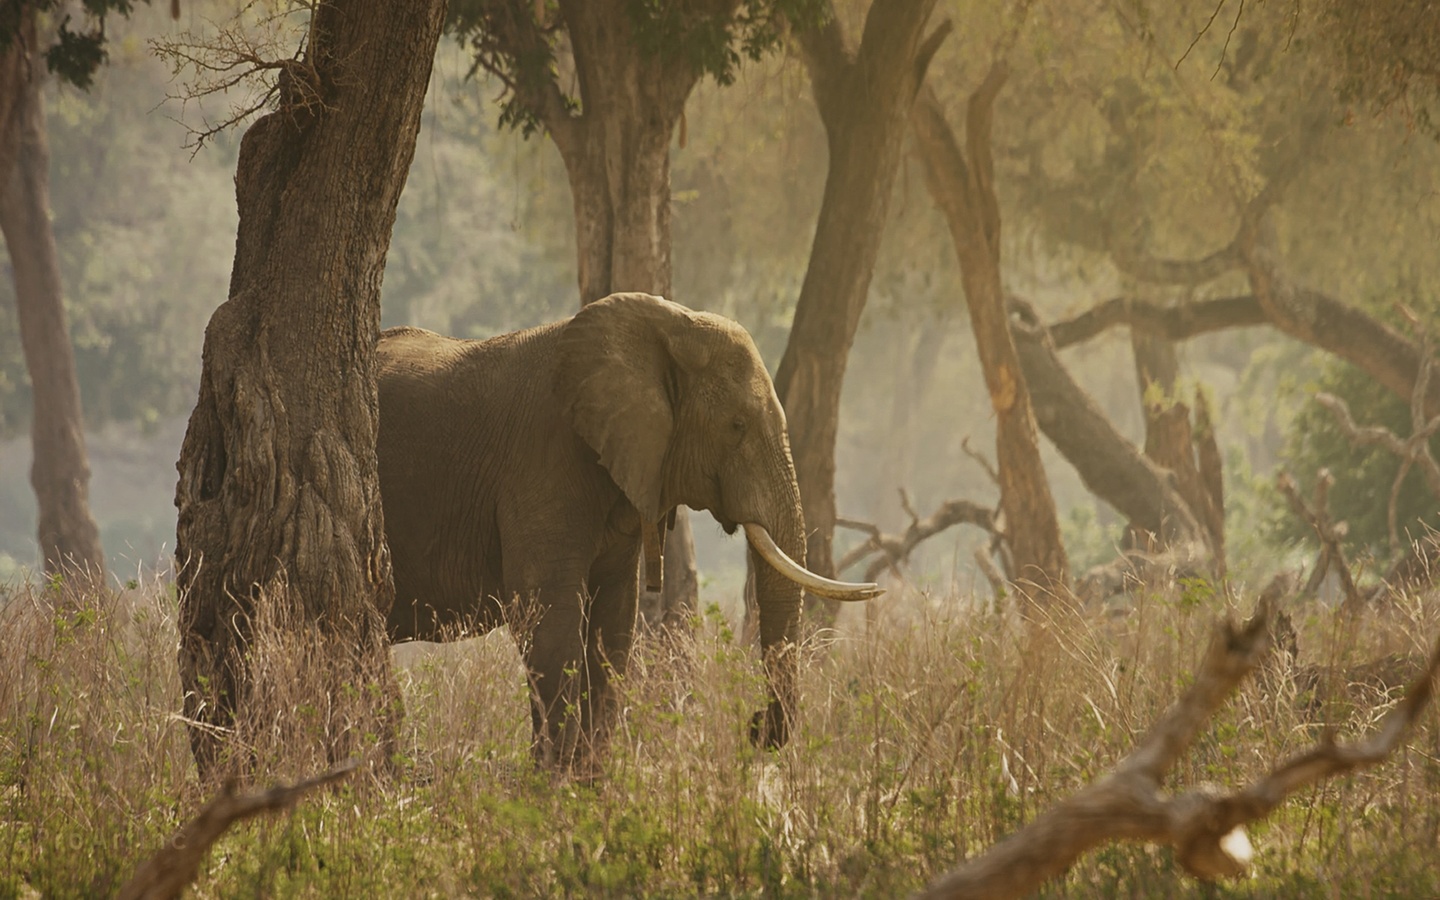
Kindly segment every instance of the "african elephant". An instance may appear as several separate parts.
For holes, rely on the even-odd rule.
[[[550,765],[567,766],[601,742],[612,715],[610,673],[624,673],[635,627],[640,549],[678,504],[710,511],[728,533],[744,525],[756,574],[760,635],[772,701],[752,721],[752,737],[770,747],[784,744],[791,721],[802,588],[843,599],[866,599],[878,593],[873,585],[845,585],[806,572],[803,515],[781,406],[755,345],[738,323],[645,294],[620,292],[593,303],[570,319],[482,341],[458,340],[413,327],[390,328],[379,338],[379,469],[383,511],[397,594],[387,622],[392,640],[433,639],[488,630],[505,621],[509,600],[529,601],[534,624],[528,635],[516,635],[530,676],[536,757]]]

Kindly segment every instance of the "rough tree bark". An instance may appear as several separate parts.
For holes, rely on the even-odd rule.
[[[327,0],[314,7],[304,59],[284,67],[277,110],[254,123],[242,140],[235,185],[240,221],[229,295],[207,326],[200,391],[179,459],[177,551],[181,597],[179,663],[193,750],[203,773],[215,770],[223,746],[215,728],[243,727],[247,701],[262,688],[245,661],[256,614],[311,637],[321,649],[316,680],[304,686],[321,710],[345,696],[359,697],[348,716],[326,716],[322,738],[332,760],[393,740],[398,708],[384,625],[393,591],[376,468],[377,402],[374,348],[379,329],[381,280],[397,204],[411,162],[444,7],[443,0],[406,5]]]
[[[996,63],[969,99],[963,152],[933,89],[924,88],[913,119],[930,194],[946,217],[962,271],[962,280],[984,375],[996,416],[998,472],[1005,533],[1012,552],[1017,584],[1032,603],[1050,596],[1063,596],[1070,582],[1069,564],[1061,538],[1057,514],[1039,453],[1037,429],[1030,396],[1010,331],[1000,272],[1000,215],[994,188],[990,138],[994,101],[1008,74],[1004,63]]]
[[[46,574],[81,577],[95,584],[104,584],[104,558],[97,527],[88,505],[89,470],[77,373],[64,305],[57,249],[50,220],[48,181],[49,157],[42,93],[45,66],[38,48],[33,8],[21,11],[22,22],[0,67],[0,199],[0,224],[11,260],[21,341],[33,394],[31,481],[37,498],[39,546]]]
[[[807,565],[813,572],[834,577],[833,543],[836,515],[834,490],[835,456],[840,398],[848,357],[868,293],[912,105],[932,58],[951,28],[948,20],[926,35],[925,29],[936,0],[900,0],[870,6],[858,50],[849,49],[840,21],[832,14],[825,26],[796,34],[828,140],[829,165],[816,232],[789,339],[775,378],[776,391],[786,411],[793,455],[808,529]],[[834,604],[824,608],[833,616]]]
[[[519,80],[512,86],[554,140],[566,167],[572,197],[577,241],[577,272],[582,306],[616,291],[642,291],[685,302],[685,298],[672,298],[670,161],[669,144],[687,98],[699,80],[701,69],[682,53],[644,52],[637,42],[626,0],[563,0],[559,5],[573,56],[580,103],[574,111],[553,78]],[[642,612],[649,625],[682,623],[698,605],[698,582],[688,510],[678,509],[675,526],[665,542],[663,598],[643,597]],[[508,15],[493,20],[502,44],[519,49],[544,47],[545,10],[530,2],[509,3]],[[736,0],[722,0],[722,8],[734,8]]]

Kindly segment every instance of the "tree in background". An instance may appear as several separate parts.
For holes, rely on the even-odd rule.
[[[1061,539],[1057,512],[1039,452],[1037,428],[1028,388],[1011,331],[1001,272],[1001,215],[996,193],[991,135],[995,101],[1009,74],[1003,44],[982,83],[970,94],[966,107],[964,150],[949,124],[943,107],[934,90],[925,89],[913,120],[931,194],[945,215],[961,267],[965,295],[983,371],[997,423],[996,467],[1013,579],[1030,606],[1042,605],[1052,597],[1066,597],[1070,583],[1069,562]]]
[[[444,0],[418,4],[377,4],[355,0],[326,0],[312,8],[305,41],[293,58],[273,63],[275,110],[253,124],[242,140],[235,182],[240,218],[229,297],[216,309],[207,328],[199,396],[182,446],[176,495],[181,677],[194,754],[203,773],[223,765],[221,731],[240,724],[243,747],[268,687],[251,654],[255,621],[275,622],[282,633],[307,636],[318,656],[304,686],[312,708],[325,709],[320,739],[332,759],[393,743],[399,710],[383,622],[394,595],[376,467],[377,389],[374,353],[380,318],[380,289],[395,211],[413,157],[420,116],[442,24]],[[283,721],[303,716],[302,708],[271,711]]]
[[[21,0],[0,8],[0,227],[10,254],[21,340],[33,394],[31,480],[37,500],[39,546],[46,575],[83,574],[96,583],[104,583],[105,559],[88,499],[89,470],[84,441],[84,422],[74,355],[66,317],[57,248],[50,218],[49,155],[42,90],[47,69],[69,84],[85,88],[105,58],[103,19],[110,10],[128,14],[132,5],[124,0],[103,0],[86,6],[95,28],[82,32],[70,31],[68,15],[57,27],[53,42],[42,51],[41,35],[50,31],[41,21],[59,5],[51,0]]]
[[[829,156],[825,187],[806,273],[796,305],[794,324],[775,378],[776,391],[785,407],[809,535],[808,566],[819,574],[834,576],[833,539],[836,519],[835,458],[841,392],[849,354],[865,306],[888,213],[912,105],[932,59],[951,28],[948,22],[926,33],[935,0],[904,0],[894,3],[874,3],[869,7],[858,47],[851,47],[833,7],[823,28],[798,31],[797,38],[826,134]]]
[[[500,119],[528,135],[542,128],[558,147],[569,177],[576,233],[577,271],[581,305],[622,290],[672,295],[670,144],[693,87],[706,75],[728,85],[744,57],[757,59],[777,44],[786,18],[804,25],[816,19],[818,0],[724,0],[718,3],[637,4],[626,0],[562,0],[556,5],[524,0],[456,0],[449,13],[449,29],[474,50],[476,67],[495,75],[506,87]],[[679,624],[695,609],[698,589],[688,517],[682,508],[674,519],[670,553],[666,553],[664,602],[648,618],[653,623]]]

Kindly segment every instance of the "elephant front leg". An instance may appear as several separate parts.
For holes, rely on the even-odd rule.
[[[537,590],[528,604],[530,625],[527,633],[514,635],[520,643],[530,683],[533,742],[532,750],[538,763],[552,769],[570,770],[589,755],[593,728],[591,662],[586,655],[589,603],[581,586]]]
[[[590,663],[588,670],[588,711],[591,717],[588,743],[595,753],[602,753],[607,747],[611,731],[619,714],[619,701],[616,682],[624,677],[632,647],[638,608],[638,586],[636,577],[638,553],[621,553],[618,559],[601,559],[591,571],[592,590],[586,639],[586,655]]]

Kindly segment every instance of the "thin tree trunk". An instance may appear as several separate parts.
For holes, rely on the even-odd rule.
[[[1175,475],[1177,490],[1199,523],[1208,532],[1216,573],[1224,573],[1224,544],[1222,496],[1216,494],[1220,475],[1218,450],[1207,454],[1203,442],[1215,440],[1206,414],[1203,432],[1198,426],[1192,429],[1190,408],[1179,398],[1179,372],[1174,343],[1132,329],[1131,340],[1146,428],[1145,455]],[[1213,471],[1202,473],[1202,458]]]
[[[1065,596],[1070,575],[1055,507],[1039,453],[1037,429],[1029,392],[1010,330],[1000,273],[1000,216],[994,191],[990,139],[994,100],[1006,77],[1005,65],[998,63],[971,96],[967,110],[966,139],[969,159],[951,130],[935,92],[928,87],[923,90],[914,121],[930,193],[947,218],[960,264],[965,294],[987,387],[996,414],[998,471],[1006,537],[1011,548],[1017,583],[1032,603],[1043,603],[1048,596]]]
[[[42,96],[43,64],[38,53],[33,18],[28,16],[23,31],[12,38],[11,53],[22,58],[18,64],[5,61],[10,124],[3,142],[14,149],[0,152],[14,161],[7,171],[0,168],[0,223],[12,263],[21,341],[33,392],[32,444],[34,454],[30,478],[37,498],[39,544],[46,574],[79,576],[103,585],[105,568],[98,530],[88,505],[89,472],[77,372],[65,313],[57,249],[50,220],[48,189],[49,157]]]
[[[379,329],[381,280],[397,203],[414,153],[423,101],[441,28],[444,0],[415,4],[375,4],[354,0],[327,0],[315,7],[304,62],[282,76],[281,109],[255,122],[243,138],[235,183],[240,222],[229,296],[207,326],[199,398],[182,445],[177,491],[180,606],[180,670],[193,751],[204,774],[223,762],[217,728],[238,727],[241,741],[254,741],[261,717],[298,718],[304,709],[264,710],[267,673],[251,665],[256,622],[274,623],[281,633],[303,635],[317,655],[304,706],[325,711],[318,739],[333,760],[393,744],[399,711],[383,623],[394,594],[376,468],[377,400],[374,348]]]
[[[832,14],[826,26],[797,33],[817,105],[827,133],[829,165],[815,236],[789,339],[775,378],[775,387],[787,415],[792,452],[808,528],[807,567],[821,575],[834,576],[833,542],[836,514],[834,489],[836,445],[841,392],[849,354],[868,294],[912,105],[930,62],[949,29],[949,22],[924,35],[935,0],[899,0],[870,7],[858,51],[849,50],[839,21]],[[833,619],[834,601],[823,607]]]

